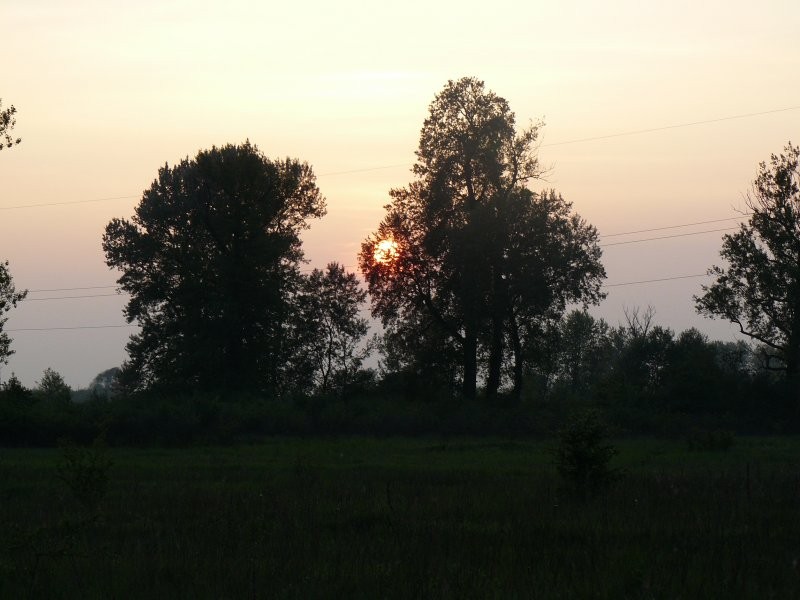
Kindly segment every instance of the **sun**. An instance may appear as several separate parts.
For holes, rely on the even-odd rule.
[[[375,262],[385,265],[387,265],[394,261],[398,256],[399,252],[398,244],[391,238],[380,240],[375,246],[374,253],[373,255]]]

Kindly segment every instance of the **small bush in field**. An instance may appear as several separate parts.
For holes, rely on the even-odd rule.
[[[734,442],[734,436],[733,432],[725,430],[695,430],[688,437],[689,451],[728,451]]]
[[[91,447],[80,447],[70,442],[60,441],[62,459],[59,468],[58,476],[70,490],[77,501],[90,513],[95,513],[106,492],[109,478],[109,471],[113,463],[109,458],[103,435],[96,437]]]
[[[609,465],[612,458],[617,454],[617,450],[607,441],[609,431],[596,410],[585,410],[571,417],[567,424],[560,432],[558,445],[555,450],[555,464],[567,490],[584,499],[598,494],[618,477],[618,472]]]

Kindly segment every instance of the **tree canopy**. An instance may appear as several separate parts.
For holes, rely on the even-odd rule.
[[[12,105],[5,109],[2,109],[2,99],[0,99],[0,149],[9,148],[21,143],[21,138],[15,138],[10,134],[16,124],[16,120],[15,116],[16,112],[16,108]]]
[[[296,317],[302,340],[299,365],[303,372],[302,377],[311,382],[315,390],[324,394],[341,393],[360,369],[371,348],[371,343],[363,343],[369,329],[368,320],[359,315],[359,310],[366,300],[367,292],[360,287],[358,279],[354,273],[348,273],[342,265],[334,262],[328,264],[325,270],[314,269],[303,281],[297,302]]]
[[[270,160],[248,142],[199,152],[194,159],[185,159],[173,167],[165,164],[139,204],[132,219],[113,219],[107,226],[102,240],[108,266],[122,270],[118,285],[131,296],[124,313],[128,321],[139,324],[141,331],[132,336],[127,347],[130,358],[118,380],[124,388],[136,390],[158,387],[212,390],[241,390],[277,393],[287,384],[288,365],[294,352],[290,304],[302,281],[299,267],[303,257],[299,235],[308,225],[306,220],[323,216],[326,204],[316,185],[311,167],[294,159]]]
[[[7,360],[14,352],[11,348],[11,339],[6,332],[3,331],[4,326],[8,319],[5,315],[21,301],[27,296],[27,290],[19,292],[15,288],[11,274],[9,270],[9,262],[0,262],[0,365],[7,364]]]
[[[539,122],[517,132],[515,117],[506,100],[485,89],[483,82],[474,78],[450,81],[432,102],[421,132],[413,180],[407,187],[391,190],[386,215],[374,233],[363,242],[358,262],[370,289],[373,313],[396,333],[407,327],[401,323],[417,323],[423,330],[433,326],[458,346],[462,393],[467,399],[476,396],[480,356],[487,355],[486,372],[487,394],[493,396],[501,385],[502,366],[511,353],[514,358],[514,389],[521,389],[527,324],[547,314],[561,314],[567,302],[594,302],[600,298],[599,283],[604,276],[596,230],[571,211],[571,205],[554,192],[534,193],[525,186],[542,173],[536,154]]]
[[[712,285],[703,285],[703,295],[695,297],[696,311],[711,318],[723,318],[737,325],[741,332],[761,344],[768,368],[785,371],[792,378],[800,377],[800,148],[789,143],[781,154],[771,156],[769,163],[762,162],[746,202],[751,215],[736,233],[724,235],[720,255],[727,263],[727,267],[713,266],[708,273],[716,278]]]

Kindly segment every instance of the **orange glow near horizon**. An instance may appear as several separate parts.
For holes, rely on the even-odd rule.
[[[385,265],[387,265],[394,261],[398,256],[399,252],[398,245],[393,239],[387,238],[378,242],[375,246],[373,257],[376,262]]]

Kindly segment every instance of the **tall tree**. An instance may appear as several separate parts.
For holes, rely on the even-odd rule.
[[[491,397],[499,387],[507,337],[519,345],[520,321],[554,306],[553,302],[540,301],[535,310],[533,299],[569,297],[559,287],[565,280],[576,281],[592,295],[599,296],[599,280],[603,275],[594,229],[570,215],[569,206],[552,194],[536,195],[525,187],[527,182],[541,174],[535,146],[540,123],[517,132],[515,118],[506,101],[484,87],[484,83],[472,77],[449,82],[430,105],[429,115],[423,124],[414,172],[416,179],[404,188],[391,190],[387,213],[377,230],[363,243],[359,261],[369,287],[374,314],[390,327],[398,321],[415,322],[431,321],[459,347],[463,397],[472,398],[476,395],[481,348],[488,352],[487,391]],[[561,250],[557,232],[579,227],[570,243],[570,258],[548,255],[544,264],[539,255]],[[541,290],[537,292],[524,280],[536,271]],[[382,250],[388,243],[393,249],[388,257]],[[426,319],[414,316],[421,311]]]
[[[15,113],[16,115],[16,108],[12,105],[4,110],[2,108],[2,101],[0,98],[0,150],[11,147],[20,143],[21,143],[21,138],[16,138],[12,137],[11,132],[16,124]]]
[[[558,379],[573,393],[586,394],[607,368],[611,357],[610,326],[602,319],[595,319],[585,310],[572,310],[566,317],[559,322],[557,332],[556,366]]]
[[[727,267],[714,266],[708,272],[717,279],[711,285],[703,286],[703,295],[694,297],[698,313],[714,318],[723,318],[737,325],[740,332],[761,343],[766,355],[768,368],[783,371],[798,384],[797,391],[800,398],[800,148],[789,143],[780,155],[772,155],[769,163],[760,163],[758,173],[747,199],[747,206],[752,213],[747,222],[741,224],[738,232],[724,235],[720,255],[727,263]]]
[[[290,304],[302,281],[299,266],[303,257],[299,232],[308,227],[306,219],[323,216],[326,208],[310,166],[292,159],[271,161],[249,142],[199,152],[194,159],[160,169],[157,179],[145,193],[131,220],[114,219],[107,225],[103,241],[107,264],[124,272],[117,284],[132,296],[124,312],[129,322],[137,322],[142,331],[132,336],[127,348],[130,357],[120,377],[121,385],[135,390],[158,386],[210,390],[278,391],[286,382],[286,365],[295,349],[291,345]]]
[[[35,389],[35,393],[39,396],[44,399],[63,404],[69,403],[71,399],[72,390],[66,383],[61,374],[51,368],[45,368],[42,378],[38,383]]]
[[[8,268],[9,264],[5,261],[0,263],[0,365],[7,364],[7,358],[14,353],[10,348],[11,340],[7,334],[3,332],[3,327],[8,320],[4,315],[17,305],[17,303],[25,298],[27,291],[17,292],[13,284],[13,280]],[[4,110],[2,108],[2,101],[0,98],[0,151],[5,147],[9,148],[21,142],[20,138],[14,139],[10,133],[16,123],[15,117],[16,109],[13,105]]]
[[[5,315],[21,301],[27,296],[27,289],[19,292],[15,288],[11,274],[10,274],[8,261],[0,262],[0,365],[7,364],[8,359],[14,352],[11,348],[11,339],[6,332],[3,331],[4,326],[8,319]]]

